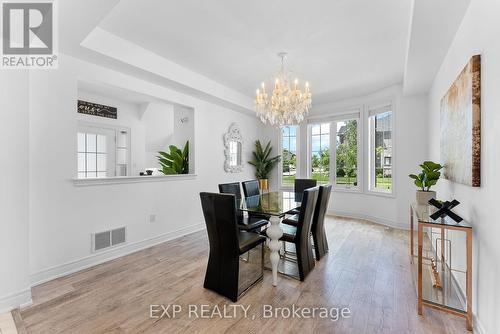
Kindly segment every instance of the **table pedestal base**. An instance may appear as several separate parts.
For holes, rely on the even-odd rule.
[[[270,255],[270,259],[272,267],[273,282],[273,286],[277,286],[277,282],[278,266],[280,258],[279,253],[281,246],[279,240],[283,234],[283,232],[280,226],[281,218],[273,216],[270,219],[271,226],[266,231],[267,235],[270,239],[269,246],[270,251],[271,251]]]

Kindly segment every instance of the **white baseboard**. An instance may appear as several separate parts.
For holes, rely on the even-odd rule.
[[[95,253],[77,260],[72,261],[59,265],[45,269],[30,275],[30,280],[32,287],[60,277],[68,275],[108,261],[136,252],[170,240],[172,240],[186,235],[200,231],[205,229],[205,223],[198,223],[180,229],[162,234],[149,239],[125,244],[125,245],[110,249],[106,251]]]
[[[483,325],[479,320],[479,319],[476,314],[473,314],[473,333],[478,334],[486,334],[486,330],[485,330]]]
[[[0,314],[2,313],[9,312],[17,307],[22,306],[28,305],[32,303],[31,288],[26,288],[26,289],[4,296],[0,297]]]
[[[328,210],[327,215],[356,219],[365,220],[381,225],[393,228],[400,229],[409,230],[408,224],[401,224],[394,221],[390,220],[369,215],[362,214],[358,213],[348,212],[333,210]]]

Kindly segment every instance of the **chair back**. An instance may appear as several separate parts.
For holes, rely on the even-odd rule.
[[[299,274],[302,281],[314,267],[315,263],[311,245],[311,240],[310,236],[311,232],[312,220],[317,199],[319,189],[315,186],[314,188],[306,189],[303,194],[302,203],[299,215],[299,220],[300,224],[298,224],[296,234],[298,238],[297,257],[301,263],[299,267]]]
[[[295,179],[294,184],[294,191],[297,193],[303,193],[304,191],[305,190],[311,188],[316,187],[317,183],[317,180],[313,179]]]
[[[241,193],[240,186],[239,182],[234,182],[232,183],[219,184],[218,186],[220,194],[221,193],[228,194],[232,194],[236,196],[236,199],[241,199]]]
[[[235,196],[235,200],[241,200],[241,193],[240,186],[239,182],[234,182],[232,183],[220,184],[218,185],[219,191],[220,193],[225,194],[231,194]],[[242,222],[244,218],[243,212],[241,210],[237,210],[236,214],[238,221],[238,222]]]
[[[318,260],[328,252],[328,243],[326,237],[324,223],[325,215],[328,207],[330,195],[332,189],[332,185],[325,185],[319,187],[318,197],[314,212],[311,229],[313,236],[315,245],[316,259]]]
[[[228,255],[238,254],[239,250],[239,245],[236,212],[235,195],[229,194],[223,194],[200,192],[201,203],[206,225],[210,248],[210,254],[217,258],[218,257],[224,258]]]
[[[324,225],[324,220],[327,208],[328,208],[329,200],[332,188],[332,185],[323,185],[319,187],[318,197],[315,209],[312,222],[312,231],[318,228],[322,228]]]
[[[246,197],[255,196],[260,195],[259,184],[260,183],[256,180],[252,180],[248,181],[242,182],[243,190],[245,198]]]
[[[312,220],[318,197],[319,190],[317,186],[313,188],[307,189],[304,191],[301,205],[299,215],[298,221],[302,223],[297,225],[297,235],[304,233],[310,233],[312,225]]]

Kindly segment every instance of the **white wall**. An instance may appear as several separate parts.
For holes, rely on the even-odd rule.
[[[440,160],[440,123],[439,116],[440,100],[472,55],[482,54],[481,87],[482,131],[481,188],[474,188],[449,182],[445,180],[440,181],[438,187],[438,197],[446,199],[457,198],[461,203],[456,211],[474,224],[474,271],[473,275],[474,287],[474,311],[480,321],[475,323],[484,333],[500,333],[500,290],[497,285],[500,280],[500,245],[497,240],[500,233],[500,208],[498,204],[500,184],[500,153],[499,149],[500,135],[500,46],[498,39],[500,32],[500,3],[486,0],[477,0],[472,2],[439,71],[434,80],[429,100],[430,115],[429,119],[430,137],[429,148],[432,159]],[[463,254],[463,249],[459,248],[451,251],[456,254]],[[463,263],[464,257],[455,258],[455,263]],[[454,236],[455,246],[460,241]]]
[[[128,251],[199,229],[204,227],[198,192],[203,191],[217,191],[217,183],[246,180],[253,177],[253,170],[246,165],[242,174],[228,174],[223,171],[224,151],[222,136],[233,121],[239,124],[247,144],[243,152],[244,161],[248,160],[252,148],[251,144],[259,135],[260,124],[255,117],[230,110],[127,75],[62,55],[58,71],[37,71],[30,74],[30,179],[30,269],[31,281],[35,283],[123,254]],[[194,120],[195,144],[195,157],[197,164],[196,177],[182,180],[78,187],[73,184],[75,164],[77,78],[92,82],[98,82],[137,92],[174,103],[192,107],[195,114]],[[90,254],[90,236],[92,232],[110,229],[119,226],[127,226],[129,244],[123,248],[106,253]],[[156,214],[156,223],[149,223],[150,214]]]
[[[28,273],[28,169],[28,137],[28,72],[19,70],[8,71],[4,70],[0,76],[0,111],[1,115],[0,132],[1,157],[0,162],[0,313],[6,310],[31,301],[30,283]]]
[[[168,151],[168,145],[173,144],[174,130],[174,107],[175,106],[157,103],[149,103],[142,117],[143,130],[145,135],[145,159],[144,168],[159,168],[157,156],[158,156],[158,151]],[[137,137],[132,134],[132,141]]]
[[[375,105],[392,100],[394,112],[394,144],[395,150],[393,162],[394,168],[395,192],[393,197],[368,193],[367,180],[367,126],[365,121],[362,140],[364,149],[362,163],[363,167],[364,191],[356,193],[334,190],[331,196],[329,211],[334,214],[372,220],[372,221],[395,227],[408,228],[408,219],[409,203],[415,199],[415,188],[407,175],[416,171],[420,163],[427,158],[427,96],[414,96],[406,97],[402,95],[402,89],[400,85],[387,88],[365,96],[357,97],[323,105],[314,106],[309,117],[314,117],[348,113],[355,109],[365,110],[368,105]],[[307,177],[306,159],[307,147],[306,125],[302,125],[300,135],[300,177]],[[274,143],[277,148],[279,133],[274,133]],[[275,170],[273,175],[275,180],[279,171]],[[363,117],[367,117],[365,111]]]
[[[195,116],[192,108],[176,105],[174,107],[174,119],[175,129],[173,138],[172,143],[182,150],[187,141],[189,141],[189,172],[193,174],[196,170],[195,152],[192,148],[196,146],[194,128],[192,125]]]

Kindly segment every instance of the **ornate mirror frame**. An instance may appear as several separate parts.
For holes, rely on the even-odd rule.
[[[243,145],[243,137],[239,127],[236,123],[232,123],[229,128],[228,132],[223,135],[225,149],[224,152],[225,155],[224,170],[229,173],[238,173],[243,171],[242,155]],[[240,164],[236,166],[231,166],[230,163],[231,156],[230,155],[230,142],[235,142],[239,143],[240,153],[239,151],[240,157]]]

